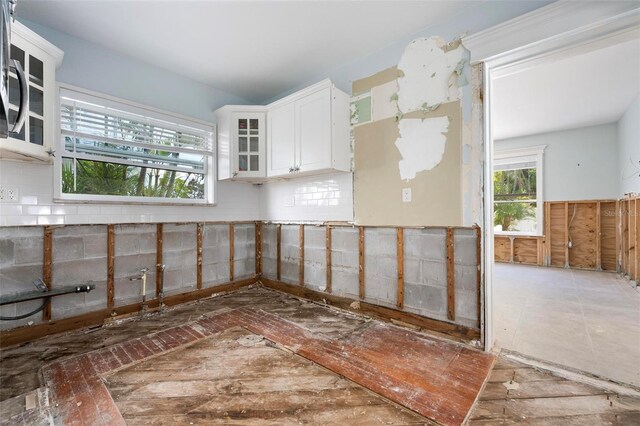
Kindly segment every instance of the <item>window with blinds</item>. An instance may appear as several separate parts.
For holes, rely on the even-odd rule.
[[[117,201],[134,197],[139,201],[166,202],[212,202],[213,197],[214,131],[213,127],[126,103],[66,88],[60,88],[60,112],[61,198],[67,198],[94,199],[100,201],[111,199]]]

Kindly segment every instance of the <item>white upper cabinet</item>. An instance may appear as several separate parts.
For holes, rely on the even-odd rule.
[[[336,88],[328,79],[322,82],[268,105],[267,177],[291,177],[335,171],[350,171],[349,96]]]
[[[57,100],[57,93],[55,79],[56,68],[60,66],[63,58],[63,52],[59,49],[23,25],[18,22],[12,22],[11,57],[19,62],[24,72],[28,102],[26,106],[26,118],[20,132],[10,134],[8,138],[0,138],[0,158],[7,158],[25,160],[51,161],[52,150],[55,145],[55,107]],[[13,68],[9,74],[9,120],[16,120],[21,103],[19,79]]]
[[[228,179],[245,180],[258,182],[266,178],[266,147],[265,143],[266,129],[266,115],[263,107],[243,106],[225,106],[214,113],[217,119],[218,137],[218,180],[224,180]]]
[[[270,178],[281,177],[292,178],[297,176],[324,173],[332,171],[350,171],[351,162],[350,157],[349,96],[335,87],[330,80],[325,80],[266,106],[225,106],[215,112],[218,134],[218,180],[234,179],[258,183]]]
[[[268,162],[269,165],[268,176],[274,176],[284,175],[292,171],[295,161],[295,106],[293,102],[290,102],[270,110],[267,115],[268,137]]]

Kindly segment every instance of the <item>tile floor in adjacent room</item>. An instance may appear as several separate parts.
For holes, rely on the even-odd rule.
[[[640,386],[640,288],[633,288],[631,283],[614,273],[577,270],[496,263],[494,279],[494,311],[496,346],[535,358],[559,364],[620,382]]]

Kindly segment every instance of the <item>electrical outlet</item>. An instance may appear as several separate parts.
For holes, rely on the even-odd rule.
[[[19,193],[18,188],[8,188],[7,193],[7,200],[11,202],[13,201],[17,201],[19,197]]]
[[[295,200],[294,196],[286,196],[284,200],[284,207],[294,207],[295,205]]]
[[[403,188],[402,191],[402,200],[404,203],[408,203],[412,201],[412,195],[411,188]]]
[[[0,187],[0,202],[17,202],[19,198],[19,192],[18,188],[14,187]]]

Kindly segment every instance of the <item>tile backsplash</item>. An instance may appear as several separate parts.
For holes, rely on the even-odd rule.
[[[262,220],[285,221],[353,221],[353,173],[336,173],[324,175],[265,183],[262,187],[260,196],[261,214]]]
[[[130,223],[206,221],[276,220],[307,221],[353,221],[353,182],[351,173],[341,173],[265,183],[261,186],[232,182],[217,182],[217,206],[169,206],[138,204],[57,203],[53,201],[53,166],[48,164],[0,160],[0,187],[12,189],[15,200],[4,197],[0,202],[0,226],[17,226],[32,225]]]
[[[110,204],[76,203],[69,202],[59,203],[53,201],[53,166],[45,164],[0,160],[0,187],[18,189],[19,196],[16,201],[5,199],[0,202],[0,226],[64,224],[88,224],[164,222],[260,220],[260,204],[259,188],[248,184],[229,182],[217,182],[218,202],[216,206],[170,206],[139,204]]]

